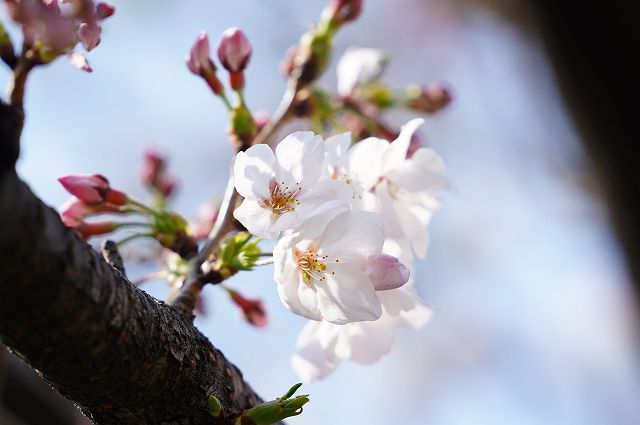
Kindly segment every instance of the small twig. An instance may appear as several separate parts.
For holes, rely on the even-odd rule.
[[[235,189],[233,174],[229,179],[218,217],[201,251],[190,262],[190,270],[183,285],[174,298],[167,302],[187,317],[194,318],[193,312],[200,293],[206,283],[221,283],[224,279],[215,271],[204,273],[201,266],[213,255],[223,239],[228,233],[234,230],[240,230],[233,216],[233,212],[242,198]],[[271,122],[264,127],[253,140],[252,145],[267,144],[273,147],[277,133],[293,116],[293,106],[298,92],[309,85],[299,77],[289,79],[285,92],[272,118]]]
[[[25,58],[23,54],[18,61],[12,73],[7,90],[7,96],[10,105],[22,108],[23,105],[26,82],[30,71],[34,68],[36,64],[30,60]]]
[[[123,260],[121,255],[119,252],[117,244],[113,241],[109,240],[103,240],[101,247],[102,255],[106,262],[113,267],[125,275],[125,270]]]
[[[300,88],[296,80],[290,80],[288,83],[287,88],[281,100],[279,105],[270,122],[259,133],[254,140],[253,144],[267,144],[273,147],[274,142],[274,138],[282,127],[293,116],[292,112],[295,98]]]

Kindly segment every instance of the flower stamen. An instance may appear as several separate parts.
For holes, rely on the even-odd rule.
[[[327,267],[326,262],[328,259],[328,255],[320,255],[316,252],[312,250],[306,250],[304,253],[296,254],[298,267],[302,275],[303,280],[308,286],[312,286],[314,280],[320,283],[326,280]],[[335,274],[335,272],[330,272],[331,274]],[[338,262],[337,258],[335,261]]]
[[[294,211],[297,206],[300,202],[297,197],[303,189],[297,181],[294,189],[289,189],[289,186],[286,186],[284,181],[279,184],[275,181],[270,182],[270,193],[269,198],[262,201],[263,206],[271,208],[274,214],[278,215],[278,216],[288,212]]]

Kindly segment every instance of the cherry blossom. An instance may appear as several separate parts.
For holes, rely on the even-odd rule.
[[[439,194],[445,186],[446,181],[444,176],[445,168],[444,161],[430,148],[420,148],[408,159],[407,152],[413,134],[424,121],[420,119],[414,119],[403,126],[399,136],[392,142],[377,138],[368,138],[356,144],[349,152],[349,172],[358,179],[365,191],[371,191],[376,194],[378,207],[383,219],[383,225],[386,237],[397,239],[407,239],[419,257],[424,257],[427,249],[428,239],[425,227],[429,221],[433,212],[440,207]]]
[[[380,317],[381,309],[374,284],[365,271],[371,262],[380,256],[384,239],[378,214],[364,211],[350,210],[346,204],[335,202],[326,204],[306,220],[292,233],[281,238],[274,249],[273,253],[275,270],[274,278],[278,284],[278,292],[283,303],[294,313],[315,320],[323,319],[331,323],[342,324],[358,321],[374,320]]]
[[[235,185],[238,193],[245,198],[242,204],[235,210],[234,215],[253,235],[266,238],[274,238],[282,231],[296,227],[304,217],[326,202],[336,199],[349,200],[352,195],[348,187],[330,180],[319,181],[324,161],[324,148],[322,138],[311,132],[296,132],[286,137],[276,148],[275,157],[271,148],[265,145],[252,146],[245,152],[239,152],[234,165]]]
[[[302,381],[306,382],[326,377],[343,361],[347,360],[363,364],[372,364],[390,351],[396,329],[405,329],[416,330],[421,328],[431,319],[431,308],[418,297],[411,286],[407,285],[400,288],[378,293],[382,307],[382,315],[377,321],[350,323],[342,326],[323,321],[310,321],[303,329],[297,340],[296,351],[292,358],[292,366]]]
[[[338,93],[343,96],[350,96],[354,90],[359,87],[375,81],[381,76],[385,69],[388,62],[388,56],[385,51],[377,49],[371,48],[350,47],[343,55],[340,59],[337,65]]]

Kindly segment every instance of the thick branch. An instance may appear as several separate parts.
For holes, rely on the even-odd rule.
[[[228,411],[245,409],[257,403],[258,398],[243,380],[241,374],[182,314],[135,287],[59,221],[57,213],[43,204],[10,169],[0,180],[0,312],[0,340],[34,368],[63,395],[74,401],[98,424],[212,424],[213,418],[208,415],[207,398],[214,393]]]
[[[637,123],[638,97],[637,80],[640,73],[640,57],[638,49],[640,34],[637,19],[640,13],[640,3],[621,0],[597,3],[581,2],[578,7],[572,3],[543,0],[530,2],[540,19],[543,39],[548,47],[560,84],[586,148],[594,164],[605,198],[609,205],[614,227],[625,253],[635,291],[636,305],[640,307],[640,191],[638,187],[638,127]]]

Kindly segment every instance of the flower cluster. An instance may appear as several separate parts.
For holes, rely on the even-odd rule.
[[[58,0],[12,0],[7,2],[10,17],[21,26],[24,37],[23,43],[28,54],[28,58],[35,64],[50,62],[61,55],[67,54],[70,62],[75,68],[91,73],[92,69],[84,55],[73,50],[77,43],[81,43],[86,51],[91,51],[99,44],[102,31],[101,22],[115,13],[115,8],[107,3],[101,2],[96,4],[91,0],[71,0],[59,2]]]
[[[229,133],[237,146],[241,147],[251,142],[258,131],[258,127],[245,102],[243,92],[245,85],[244,71],[247,67],[252,54],[252,46],[244,33],[236,27],[231,27],[223,32],[217,48],[218,59],[229,75],[229,85],[236,94],[236,100],[232,106],[225,93],[225,89],[217,74],[217,69],[211,57],[209,38],[206,32],[201,32],[192,46],[186,58],[187,67],[193,74],[202,78],[207,84],[215,95],[221,99],[228,110],[230,121]]]
[[[353,144],[349,132],[325,139],[311,132],[296,132],[283,139],[274,150],[265,145],[255,145],[235,157],[234,170],[236,190],[245,198],[233,215],[253,234],[263,238],[278,239],[273,254],[275,271],[274,276],[281,300],[290,311],[311,320],[301,334],[293,364],[302,379],[307,380],[324,376],[344,359],[367,363],[374,361],[389,350],[394,327],[417,328],[425,324],[431,314],[428,306],[419,299],[408,282],[410,266],[414,253],[420,257],[426,255],[427,241],[426,225],[432,214],[440,205],[438,194],[445,187],[444,162],[432,149],[420,148],[409,159],[407,155],[412,137],[424,120],[414,119],[403,126],[399,136],[391,142],[378,138],[369,138]]]
[[[129,235],[118,243],[121,244],[137,238],[153,238],[162,246],[186,258],[193,256],[198,249],[196,238],[189,233],[188,224],[183,217],[166,209],[166,201],[175,186],[175,180],[166,170],[166,159],[154,151],[150,151],[145,154],[142,174],[143,180],[155,196],[154,205],[150,206],[134,199],[123,192],[112,188],[107,178],[101,175],[69,175],[58,178],[61,185],[73,196],[59,209],[63,223],[74,230],[78,235],[85,239],[110,233],[123,228],[135,229],[135,233]],[[144,220],[115,221],[111,219],[100,221],[89,221],[93,216],[104,215],[133,216],[144,218]]]

